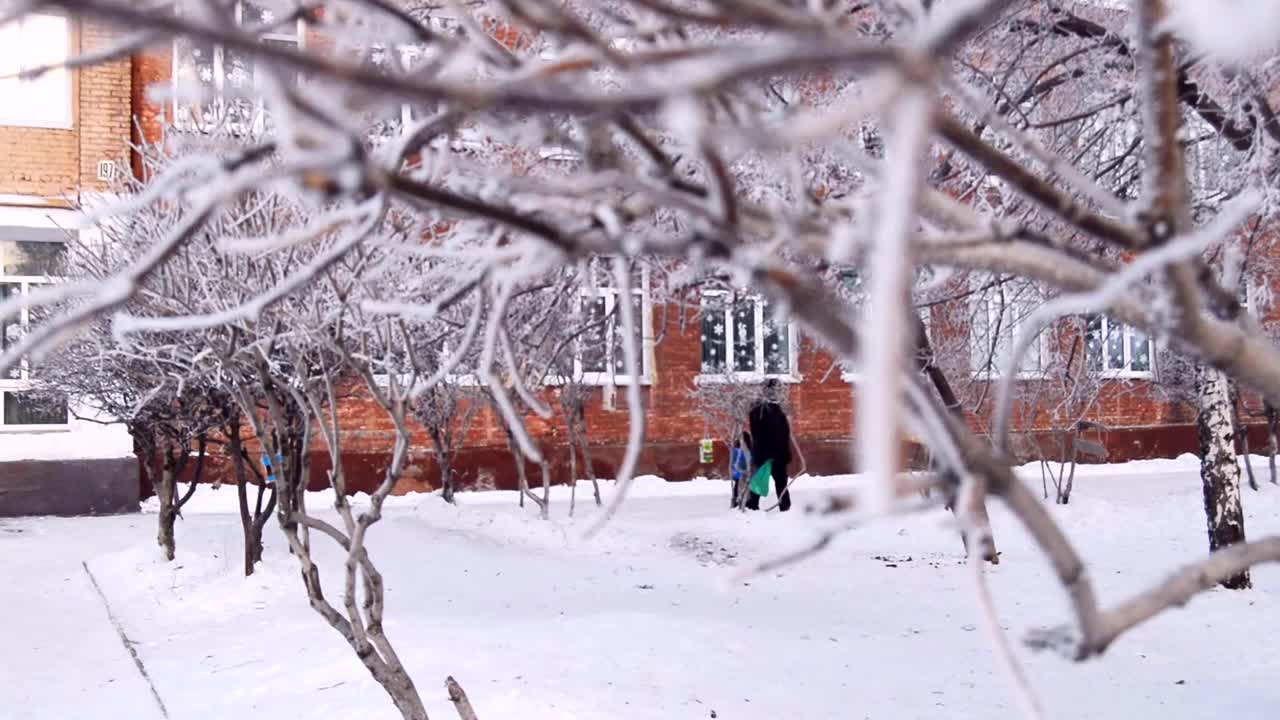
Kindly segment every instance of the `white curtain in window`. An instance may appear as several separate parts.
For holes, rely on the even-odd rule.
[[[71,98],[70,75],[66,70],[58,67],[33,78],[19,79],[17,73],[36,68],[58,65],[67,59],[70,49],[70,37],[68,21],[65,17],[47,14],[32,14],[0,26],[0,124],[46,127],[69,127],[71,123]]]

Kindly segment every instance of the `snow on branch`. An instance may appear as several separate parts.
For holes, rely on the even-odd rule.
[[[1164,0],[1090,13],[1028,0],[955,0],[920,4],[491,2],[418,7],[393,0],[275,3],[270,17],[246,17],[245,4],[186,0],[176,13],[116,0],[52,0],[32,6],[129,29],[118,42],[70,61],[76,68],[111,59],[154,39],[213,50],[204,66],[150,92],[193,100],[214,122],[177,124],[135,149],[146,176],[124,182],[115,201],[90,213],[110,242],[63,283],[0,301],[0,321],[22,320],[0,355],[0,375],[29,365],[61,341],[138,382],[94,389],[131,417],[209,389],[230,400],[263,450],[283,457],[278,517],[299,562],[312,606],[355,649],[407,718],[425,718],[421,700],[382,631],[381,579],[363,542],[413,449],[407,420],[435,389],[483,392],[497,412],[523,479],[525,459],[540,464],[549,487],[548,459],[528,421],[559,405],[581,411],[585,366],[625,387],[628,429],[615,498],[591,530],[613,517],[639,467],[652,402],[654,307],[681,309],[679,294],[707,278],[760,296],[846,367],[859,367],[857,458],[876,479],[874,493],[835,512],[871,515],[903,510],[913,487],[899,472],[902,432],[909,427],[929,445],[935,488],[987,560],[997,560],[984,503],[1002,501],[1035,540],[1071,603],[1084,657],[1225,573],[1275,559],[1270,541],[1234,546],[1108,614],[1099,609],[1084,560],[1040,501],[1014,477],[1005,437],[1015,431],[1013,377],[1041,331],[1070,336],[1062,316],[1099,310],[1280,403],[1280,351],[1245,322],[1217,267],[1244,256],[1241,223],[1275,224],[1280,133],[1265,89],[1280,84],[1280,62],[1230,68],[1210,57],[1184,58],[1174,35],[1189,31]],[[374,402],[393,428],[392,457],[367,515],[350,510],[341,462],[348,435],[337,407],[354,393]],[[920,311],[972,318],[1008,281],[1051,299],[1016,327],[988,322],[984,368],[1003,368],[1001,380],[971,372],[968,328],[923,324]],[[311,450],[327,453],[339,521],[320,521],[305,508]],[[311,532],[347,552],[342,605],[323,598]],[[1045,405],[1097,407],[1065,395],[1099,383],[1038,383]],[[1029,716],[1038,711],[1009,647],[991,634]],[[870,288],[868,312],[854,313],[835,285],[855,280]],[[632,275],[637,267],[669,271],[666,295]],[[979,574],[976,587],[991,630],[995,604]],[[1262,16],[1222,7],[1223,27]],[[973,432],[994,418],[995,445]],[[993,282],[958,289],[970,272]],[[473,712],[459,690],[458,711]]]

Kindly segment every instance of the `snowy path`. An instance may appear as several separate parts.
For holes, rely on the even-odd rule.
[[[150,720],[161,716],[149,690],[111,623],[80,562],[87,556],[130,545],[150,528],[145,517],[95,519],[89,522],[72,520],[0,521],[0,635],[0,719],[19,720],[30,718],[99,718],[105,708],[123,718]]]
[[[727,583],[733,571],[813,538],[815,519],[798,513],[744,516],[728,512],[720,485],[648,483],[602,536],[586,544],[577,539],[588,519],[539,521],[502,494],[462,495],[459,509],[432,498],[396,498],[370,541],[388,583],[388,631],[416,679],[433,718],[454,718],[441,685],[449,673],[464,683],[483,720],[601,718],[629,720],[809,718],[986,720],[1017,717],[1015,704],[981,631],[967,569],[945,513],[887,521],[853,532],[808,563],[743,583]],[[251,580],[239,577],[239,542],[233,490],[199,494],[178,529],[178,561],[165,565],[152,546],[152,516],[10,523],[26,532],[0,540],[19,560],[0,571],[6,640],[13,639],[0,685],[0,699],[10,701],[50,692],[58,701],[15,718],[76,717],[67,709],[96,706],[95,719],[153,718],[155,708],[75,564],[85,554],[175,718],[353,717],[392,720],[396,713],[344,644],[304,603],[296,570],[273,530],[265,564]],[[1280,571],[1267,567],[1255,573],[1255,592],[1214,592],[1120,640],[1101,661],[1076,666],[1057,657],[1018,649],[1050,718],[1272,719],[1280,700],[1280,645]],[[1090,469],[1079,479],[1077,498],[1069,508],[1053,508],[1086,556],[1101,598],[1113,603],[1161,575],[1174,564],[1203,552],[1203,523],[1195,465],[1172,462]],[[1026,538],[997,506],[992,514],[1004,561],[990,573],[1002,620],[1017,641],[1030,629],[1066,622],[1064,599]],[[1250,536],[1280,532],[1280,487],[1245,494]],[[807,481],[798,491],[802,502],[842,480]],[[81,704],[65,689],[76,674]],[[14,582],[29,572],[28,588],[15,591]],[[337,577],[324,576],[334,599]]]

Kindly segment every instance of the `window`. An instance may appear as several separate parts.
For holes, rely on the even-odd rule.
[[[367,61],[380,71],[389,74],[407,74],[422,63],[423,58],[429,55],[428,49],[420,45],[410,44],[401,44],[389,46],[382,44],[374,44],[368,48]],[[375,138],[383,138],[401,134],[408,129],[416,117],[421,117],[424,113],[418,112],[409,104],[401,104],[392,112],[388,112],[373,125]]]
[[[878,128],[869,124],[865,124],[860,127],[860,137],[863,148],[871,158],[883,159],[885,155],[885,144]]]
[[[1151,341],[1133,328],[1118,325],[1104,315],[1093,315],[1086,318],[1086,345],[1089,370],[1117,376],[1147,377],[1153,372]]]
[[[868,279],[862,267],[844,266],[835,270],[836,286],[837,294],[859,308],[867,301],[869,290]],[[930,285],[935,283],[936,272],[932,266],[924,265],[916,265],[913,271],[913,290],[928,290]]]
[[[975,374],[998,377],[1005,373],[1026,319],[1043,301],[1043,296],[1039,289],[1026,284],[1002,283],[981,291],[975,298],[970,332],[971,369]],[[1047,366],[1046,333],[1041,332],[1020,359],[1017,370],[1018,376],[1034,376],[1042,374]]]
[[[22,71],[65,63],[70,54],[70,28],[66,17],[49,14],[28,14],[0,26],[0,125],[57,128],[70,128],[72,124],[71,101],[71,74],[67,69],[59,67],[32,78],[18,78]]]
[[[797,346],[793,324],[777,317],[775,305],[763,297],[708,290],[702,297],[701,370],[704,377],[723,377],[732,375],[749,379],[770,377],[790,379],[794,376],[796,365],[795,351]]]
[[[442,15],[430,15],[418,18],[418,22],[441,41],[426,43],[399,43],[395,44],[375,43],[366,47],[363,60],[386,74],[406,75],[427,67],[438,69],[445,67],[456,54],[452,39],[463,34],[463,24],[458,19]],[[375,144],[380,144],[408,130],[415,121],[435,114],[439,108],[402,104],[397,107],[388,108],[368,120],[371,138]],[[438,137],[432,144],[437,147],[442,144]]]
[[[867,278],[862,269],[858,267],[845,267],[836,270],[837,293],[851,304],[857,313],[865,313],[869,290]],[[935,273],[932,267],[919,264],[914,271],[914,287],[918,288],[933,282]],[[841,361],[841,376],[844,381],[852,383],[858,381],[859,376],[857,368],[850,362]],[[931,334],[932,314],[929,307],[915,306],[912,311],[917,313],[925,326],[926,332]],[[909,339],[914,349],[915,338]]]
[[[582,329],[577,341],[574,358],[574,372],[581,382],[588,384],[628,384],[633,380],[627,373],[625,355],[622,318],[617,304],[621,293],[615,288],[602,287],[585,292],[579,299]],[[650,328],[651,311],[647,289],[647,274],[644,274],[640,287],[631,290],[632,316],[635,320],[634,336],[639,356],[640,383],[650,382],[652,375],[650,361],[653,340]]]
[[[844,268],[837,271],[838,291],[840,295],[855,305],[860,306],[866,299],[867,287],[862,270],[856,267]]]
[[[838,295],[849,303],[855,308],[855,312],[864,312],[868,289],[865,276],[859,267],[845,267],[836,271],[836,290]],[[855,364],[851,360],[840,359],[841,379],[847,382],[857,382],[858,374]]]
[[[1133,113],[1132,102],[1116,102],[1116,97],[1103,94],[1082,98],[1081,104],[1088,108],[1106,107],[1078,126],[1072,126],[1079,155],[1095,169],[1094,174],[1101,183],[1124,199],[1135,199],[1140,185],[1140,173],[1142,158],[1142,128]]]
[[[174,121],[179,127],[206,132],[222,127],[236,133],[260,133],[266,130],[267,119],[260,93],[266,70],[249,54],[200,40],[181,39],[174,43]],[[246,31],[256,34],[262,44],[289,49],[301,47],[302,21],[280,21],[271,9],[249,2],[237,2],[234,7],[234,21]],[[295,74],[285,80],[296,86],[299,78]]]
[[[1246,312],[1261,312],[1260,308],[1255,308],[1259,303],[1254,300],[1258,290],[1256,282],[1247,274],[1241,274],[1237,283],[1237,299],[1242,309]]]
[[[1240,184],[1236,170],[1238,163],[1236,155],[1228,140],[1198,113],[1189,111],[1183,112],[1187,169],[1191,189],[1197,202],[1212,207],[1234,195]]]
[[[461,387],[480,387],[486,384],[480,377],[476,371],[475,352],[474,346],[469,354],[473,357],[465,357],[445,375],[443,382]],[[430,373],[435,374],[444,363],[450,362],[457,350],[452,339],[447,339],[442,342],[433,362],[429,367]]]
[[[538,149],[538,156],[541,161],[548,162],[568,163],[575,162],[581,159],[581,154],[577,149],[567,145],[557,144],[547,144]]]
[[[405,73],[411,70],[423,55],[423,47],[409,44],[389,47],[384,44],[374,44],[368,48],[364,60],[380,71],[387,73]],[[370,140],[376,145],[380,145],[408,130],[417,114],[409,103],[374,114],[370,114],[365,120]]]
[[[0,228],[0,302],[29,294],[33,287],[49,283],[56,272],[65,247],[60,231],[23,228]],[[25,359],[0,379],[0,428],[10,426],[31,429],[41,426],[66,426],[68,419],[66,400],[25,392],[38,369]],[[0,321],[0,351],[6,351],[42,318],[41,309],[25,307],[17,317]]]

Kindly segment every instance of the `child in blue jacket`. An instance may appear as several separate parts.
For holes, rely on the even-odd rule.
[[[745,431],[740,438],[736,439],[730,453],[730,469],[732,484],[731,508],[737,508],[742,494],[742,483],[746,480],[750,465],[749,453],[747,449],[750,445],[750,436]]]

